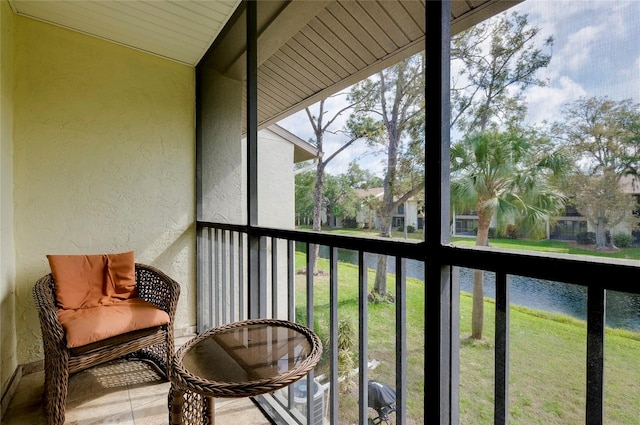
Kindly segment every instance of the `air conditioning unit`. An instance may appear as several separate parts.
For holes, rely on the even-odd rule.
[[[313,411],[312,420],[309,424],[316,425],[324,425],[324,397],[325,387],[315,380],[313,382]],[[293,384],[294,404],[295,408],[305,417],[307,416],[307,377],[301,379]]]

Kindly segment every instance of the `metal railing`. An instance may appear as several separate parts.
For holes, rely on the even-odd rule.
[[[586,393],[586,424],[602,424],[604,400],[604,343],[606,290],[639,294],[640,287],[634,284],[640,275],[639,262],[566,255],[553,255],[475,247],[465,248],[443,245],[435,252],[428,252],[425,244],[353,237],[310,232],[198,222],[198,330],[249,317],[252,290],[259,292],[259,314],[264,317],[277,317],[302,322],[313,329],[314,323],[314,274],[306,273],[303,315],[296,315],[296,275],[295,252],[297,243],[306,255],[306,271],[311,269],[311,253],[314,243],[329,250],[329,341],[338,341],[338,249],[357,252],[358,282],[358,423],[367,424],[368,410],[368,308],[367,256],[374,254],[392,256],[395,264],[395,356],[396,424],[407,423],[407,339],[406,260],[416,260],[422,263],[425,271],[424,390],[424,423],[459,423],[459,372],[460,308],[458,271],[460,266],[495,272],[495,339],[494,424],[507,424],[509,414],[509,318],[510,311],[509,276],[523,276],[581,285],[587,288]],[[293,392],[263,397],[261,403],[270,415],[298,423],[317,423],[314,417],[316,399],[311,375],[307,381],[306,418],[296,411]],[[337,343],[324,347],[328,362],[328,389],[339,388]],[[329,390],[324,404],[325,420],[338,425],[338,392]],[[249,238],[257,238],[256,253],[259,282],[248,282]],[[601,280],[601,275],[615,277]],[[435,406],[431,398],[441,401]]]

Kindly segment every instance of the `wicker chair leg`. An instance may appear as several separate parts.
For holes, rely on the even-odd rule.
[[[204,401],[204,412],[205,420],[206,424],[211,425],[215,425],[215,419],[214,415],[215,411],[215,405],[214,398],[212,397],[205,397]]]
[[[168,398],[169,410],[169,425],[183,425],[185,421],[183,410],[183,406],[185,401],[184,396],[184,391],[176,388],[172,384],[169,394]]]
[[[45,410],[47,418],[47,425],[60,425],[64,424],[65,420],[66,398],[67,400],[69,376],[66,358],[62,358],[57,364],[52,360],[46,362],[44,388],[44,398]]]

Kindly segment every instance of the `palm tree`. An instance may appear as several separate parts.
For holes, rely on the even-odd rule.
[[[469,136],[454,144],[451,149],[451,162],[452,172],[451,195],[453,209],[459,211],[476,211],[478,218],[476,246],[487,246],[489,241],[489,230],[494,214],[500,223],[510,223],[520,220],[528,225],[543,225],[564,206],[564,197],[554,188],[553,181],[563,174],[569,164],[564,155],[557,151],[551,150],[548,142],[535,136],[533,132],[526,132],[514,130],[505,132],[489,131]],[[472,317],[472,339],[481,339],[484,319],[483,302],[483,275],[481,270],[474,270]]]

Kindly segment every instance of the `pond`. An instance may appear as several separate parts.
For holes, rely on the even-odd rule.
[[[587,293],[586,288],[582,286],[520,276],[510,275],[510,299],[512,304],[549,312],[564,314],[582,320],[586,319],[587,299]],[[606,323],[609,327],[626,329],[640,332],[640,295],[608,291],[606,302]],[[424,280],[424,263],[416,260],[407,260],[407,277]],[[473,274],[471,269],[461,268],[460,273],[460,291],[472,292]],[[484,283],[484,293],[486,297],[495,298],[495,274],[491,272],[485,272]],[[357,264],[358,260],[357,252],[339,249],[338,254],[339,261]],[[365,259],[369,268],[376,269],[377,255],[373,254],[367,254]],[[388,263],[388,273],[395,273],[395,260],[390,256]],[[329,249],[322,245],[320,252],[321,258],[328,258]]]

